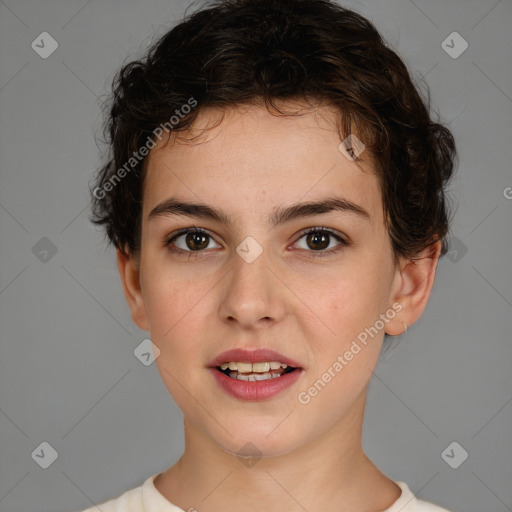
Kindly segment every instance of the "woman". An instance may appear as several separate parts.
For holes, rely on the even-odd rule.
[[[445,510],[415,498],[406,483],[390,480],[369,460],[362,449],[361,436],[367,388],[385,336],[398,336],[421,316],[431,292],[439,257],[447,251],[448,214],[443,193],[454,167],[455,145],[449,130],[432,120],[400,57],[387,47],[372,24],[357,14],[326,0],[230,0],[213,2],[172,29],[154,45],[144,60],[126,64],[116,78],[108,125],[113,156],[99,172],[93,191],[93,221],[104,226],[115,248],[124,291],[135,325],[150,332],[156,365],[166,387],[185,416],[185,451],[167,471],[147,477],[143,485],[99,506],[105,512],[165,511],[306,510],[421,512]]]

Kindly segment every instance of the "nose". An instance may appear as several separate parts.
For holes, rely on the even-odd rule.
[[[264,250],[252,263],[247,261],[236,253],[233,257],[232,270],[224,283],[224,287],[219,308],[219,313],[223,321],[231,323],[238,323],[240,327],[249,328],[256,328],[278,322],[282,319],[285,313],[285,288],[276,275],[276,271],[271,268],[268,250]]]

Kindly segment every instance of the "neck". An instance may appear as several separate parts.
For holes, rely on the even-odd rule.
[[[291,512],[309,510],[333,510],[333,503],[343,504],[335,509],[344,510],[385,510],[400,496],[400,489],[380,472],[362,451],[362,422],[364,411],[365,394],[363,394],[342,423],[334,426],[312,442],[307,443],[284,455],[251,459],[242,458],[223,450],[201,431],[185,420],[185,451],[177,463],[155,479],[154,483],[157,490],[171,502],[184,510],[197,510],[205,512],[222,510],[228,512],[242,509],[248,511],[271,511],[286,510]]]

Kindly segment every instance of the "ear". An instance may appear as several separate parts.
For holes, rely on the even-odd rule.
[[[126,252],[117,249],[117,262],[125,297],[130,309],[132,318],[134,322],[140,329],[149,331],[149,325],[147,318],[140,282],[139,258],[126,249]]]
[[[403,307],[393,319],[387,323],[385,333],[392,335],[398,335],[403,333],[405,329],[415,323],[422,314],[428,301],[435,280],[435,276],[441,250],[441,241],[437,240],[421,252],[418,256],[411,259],[402,259],[397,270],[395,285],[391,299],[392,303],[399,303]]]

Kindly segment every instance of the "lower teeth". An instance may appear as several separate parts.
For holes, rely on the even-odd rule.
[[[258,381],[267,380],[280,377],[282,375],[279,373],[269,373],[253,374],[255,373],[249,374],[244,374],[237,372],[230,372],[229,377],[240,380],[247,381]]]

